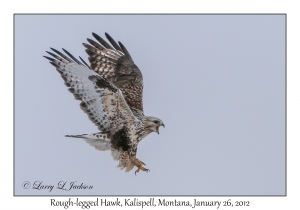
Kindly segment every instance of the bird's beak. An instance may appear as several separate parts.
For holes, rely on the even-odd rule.
[[[161,125],[156,127],[156,131],[159,135],[159,127],[162,126],[165,128],[165,126],[166,125],[162,124]]]

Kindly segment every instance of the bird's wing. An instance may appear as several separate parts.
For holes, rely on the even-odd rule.
[[[76,99],[81,101],[80,106],[82,110],[86,113],[91,121],[97,126],[99,130],[104,132],[108,131],[117,130],[122,127],[131,123],[135,120],[134,116],[123,97],[122,92],[117,87],[107,80],[90,69],[79,61],[67,51],[63,49],[68,56],[56,50],[51,48],[56,54],[47,51],[53,58],[45,56],[61,75],[67,87],[69,87],[69,91],[73,94]]]
[[[143,84],[143,79],[142,74],[138,67],[134,63],[129,53],[125,47],[121,42],[116,43],[111,36],[106,33],[105,34],[111,45],[109,44],[97,34],[92,33],[94,37],[98,42],[88,39],[87,40],[90,44],[83,43],[87,53],[89,56],[90,68],[100,75],[108,80],[121,90],[126,101],[129,106],[135,115],[143,114],[143,104],[142,100]]]

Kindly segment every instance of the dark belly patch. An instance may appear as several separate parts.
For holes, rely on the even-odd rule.
[[[127,130],[124,126],[123,128],[114,134],[111,139],[111,143],[113,148],[117,149],[122,148],[123,151],[128,151],[129,147],[130,148],[129,144],[130,140],[127,133]]]

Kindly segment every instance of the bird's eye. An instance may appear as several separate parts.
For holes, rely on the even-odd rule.
[[[158,124],[160,122],[156,120],[152,122],[156,123],[154,124]]]

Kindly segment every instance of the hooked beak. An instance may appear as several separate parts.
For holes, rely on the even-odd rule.
[[[161,125],[156,127],[156,131],[159,135],[159,127],[162,126],[165,128],[165,126],[166,125],[162,124]]]

